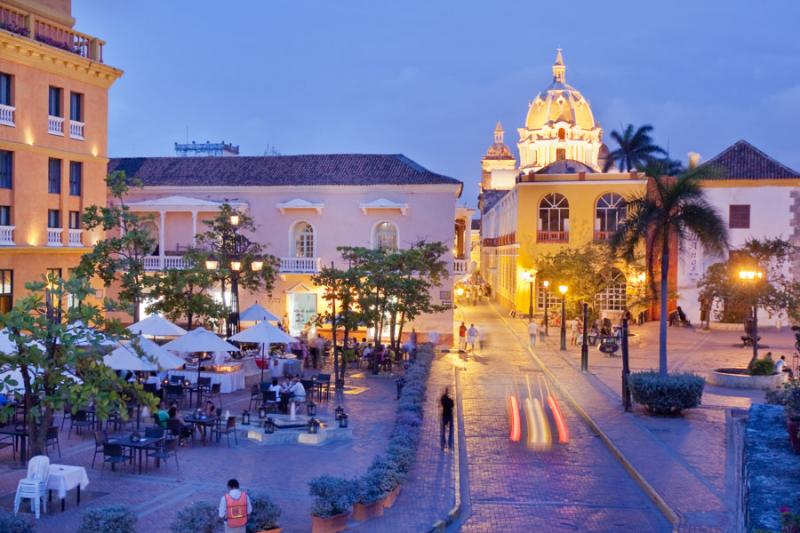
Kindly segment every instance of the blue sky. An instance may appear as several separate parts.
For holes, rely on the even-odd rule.
[[[284,154],[352,152],[361,153],[402,153],[432,170],[466,182],[462,203],[475,206],[481,158],[491,141],[494,124],[500,119],[506,128],[506,142],[514,149],[530,100],[550,82],[555,48],[563,47],[568,81],[587,97],[606,134],[626,123],[654,125],[656,140],[681,161],[693,150],[707,159],[742,137],[789,166],[800,170],[800,41],[796,37],[800,3],[792,0],[765,3],[734,0],[649,2],[635,1],[586,2],[378,0],[349,1],[259,0],[110,2],[106,0],[72,0],[78,29],[106,39],[105,62],[126,71],[110,92],[109,151],[112,156],[173,155],[173,142],[189,140],[223,140],[239,144],[243,155],[261,155],[270,147]]]

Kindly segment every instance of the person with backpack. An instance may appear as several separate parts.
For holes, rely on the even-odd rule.
[[[246,533],[246,528],[248,517],[252,512],[252,504],[249,497],[244,491],[240,490],[238,479],[230,479],[227,484],[228,492],[221,498],[219,506],[219,517],[225,521],[225,533]]]

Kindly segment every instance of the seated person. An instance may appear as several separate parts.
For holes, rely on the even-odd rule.
[[[159,403],[159,408],[155,415],[155,417],[157,420],[159,427],[166,429],[167,427],[167,420],[169,419],[169,415],[166,408],[165,404],[163,401]]]
[[[214,418],[219,416],[218,410],[212,401],[208,399],[203,410],[203,414],[210,418]]]
[[[786,366],[786,360],[784,354],[775,362],[775,369],[776,373],[785,372],[789,374],[789,379],[793,379],[793,370]]]
[[[169,408],[167,424],[171,431],[181,439],[191,437],[193,432],[191,426],[188,425],[178,413],[177,408],[173,406]]]
[[[306,398],[306,393],[305,389],[303,385],[300,381],[299,376],[295,376],[288,390],[291,395],[292,399],[297,401],[304,402]]]
[[[277,378],[273,378],[271,384],[268,389],[268,392],[272,394],[272,398],[270,398],[270,401],[274,400],[275,401],[280,401],[280,394],[283,388],[279,384]]]

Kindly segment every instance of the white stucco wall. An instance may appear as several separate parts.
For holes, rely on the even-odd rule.
[[[793,201],[790,193],[797,187],[773,186],[758,187],[705,187],[706,199],[715,207],[728,226],[730,205],[750,205],[750,229],[728,229],[731,249],[739,248],[750,238],[781,238],[789,240],[793,233],[791,208]],[[679,255],[678,268],[678,303],[693,323],[698,323],[700,318],[699,291],[696,284],[709,266],[721,260],[721,258],[708,256],[695,241],[683,242]],[[759,323],[765,325],[774,325],[777,317],[768,317],[763,311],[759,317]],[[782,323],[786,325],[785,318]]]

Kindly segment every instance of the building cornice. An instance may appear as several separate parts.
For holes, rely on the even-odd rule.
[[[84,82],[107,89],[119,78],[123,75],[123,71],[107,65],[83,57],[79,55],[26,38],[4,30],[0,30],[0,50],[5,58],[18,63],[50,72],[57,75],[69,77]]]
[[[104,164],[108,164],[109,158],[102,156],[96,156],[84,151],[79,151],[67,150],[39,145],[0,139],[0,148],[15,151],[26,151],[44,154],[61,159],[68,159],[85,161],[90,161]]]
[[[358,185],[292,185],[270,186],[145,186],[138,190],[143,193],[174,194],[186,194],[190,191],[196,193],[232,194],[236,195],[244,193],[302,193],[349,194],[356,192],[401,192],[414,194],[425,193],[458,193],[461,188],[461,184],[417,184],[397,185],[375,184],[377,185],[362,184]]]

